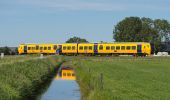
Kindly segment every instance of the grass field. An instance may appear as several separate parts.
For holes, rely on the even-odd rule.
[[[17,62],[23,62],[27,60],[39,58],[39,55],[16,55],[12,56],[5,56],[2,60],[0,57],[0,66],[4,64],[11,64]]]
[[[86,100],[169,100],[170,96],[170,58],[166,57],[156,57],[158,58],[152,57],[143,58],[125,57],[88,57],[83,58],[74,58],[75,60],[73,61],[76,72],[77,80],[80,86],[83,99]],[[103,80],[101,77],[101,72],[103,75]]]
[[[86,57],[82,56],[75,57],[61,56],[55,57],[57,56],[51,56],[40,59],[38,55],[25,55],[23,56],[7,56],[3,59],[0,59],[0,100],[31,100],[38,95],[38,90],[45,87],[43,87],[47,80],[49,83],[55,73],[55,68],[60,65],[62,61],[68,62],[68,65],[74,67],[76,72],[77,80],[80,86],[82,98],[84,100],[168,100],[170,97],[170,77],[169,79],[170,73],[170,57],[144,57],[146,58],[138,57],[139,58],[131,57]]]
[[[46,57],[43,59],[39,59],[38,56],[34,56],[13,56],[5,57],[4,59],[0,59],[0,100],[31,100],[36,96],[38,92],[37,90],[41,89],[43,85],[44,84],[51,79],[53,79],[49,77],[53,77],[55,72],[55,69],[60,65],[62,61],[61,58],[59,58],[55,56]]]

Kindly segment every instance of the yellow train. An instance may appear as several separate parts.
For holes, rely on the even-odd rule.
[[[48,54],[55,54],[57,49],[59,45],[60,44],[20,44],[18,48],[18,53],[21,54],[35,54],[39,53]]]
[[[18,50],[19,54],[33,54],[37,53],[50,54],[54,54],[69,55],[80,55],[78,54],[87,55],[140,55],[144,56],[152,54],[151,53],[151,47],[150,43],[144,42],[119,42],[115,43],[72,43],[54,44],[23,44],[19,45]]]

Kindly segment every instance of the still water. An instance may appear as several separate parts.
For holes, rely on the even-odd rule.
[[[79,86],[78,85],[76,81],[75,82],[75,78],[72,77],[74,77],[74,73],[70,73],[73,71],[66,69],[68,70],[64,70],[59,73],[58,74],[54,80],[52,82],[50,86],[44,94],[42,95],[41,100],[80,100],[81,97],[80,96]],[[67,72],[69,73],[64,73]]]

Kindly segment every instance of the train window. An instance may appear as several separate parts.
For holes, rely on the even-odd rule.
[[[101,44],[99,47],[99,50],[103,50],[103,46]]]
[[[92,46],[89,46],[89,50],[92,50]]]
[[[111,50],[115,50],[115,46],[111,46]]]
[[[54,45],[53,48],[55,51],[57,49],[57,45]]]
[[[110,50],[110,46],[106,46],[106,50]]]
[[[121,50],[125,50],[125,46],[121,46]]]
[[[28,50],[31,50],[31,47],[28,47]]]
[[[81,46],[80,45],[79,50],[83,50],[83,46]]]
[[[72,76],[75,76],[74,72],[73,74],[72,72]]]
[[[63,50],[66,50],[66,46],[65,47],[64,45]]]
[[[71,76],[71,74],[69,73],[67,73],[67,76]]]
[[[48,47],[48,50],[51,50],[51,47]]]
[[[136,46],[132,46],[132,50],[136,50]]]
[[[43,50],[43,47],[40,47],[40,50]]]
[[[116,50],[120,50],[120,46],[116,46]]]
[[[87,50],[89,48],[86,46],[84,46],[84,50]]]
[[[71,46],[67,46],[67,50],[71,50]]]
[[[35,50],[35,47],[32,47],[32,50]]]
[[[75,46],[72,46],[72,50],[75,50]]]
[[[66,76],[66,73],[63,73],[63,76]]]
[[[36,46],[36,50],[40,49],[39,48],[39,46]]]
[[[44,50],[47,50],[47,47],[44,47]]]
[[[126,50],[130,50],[130,46],[126,46]]]

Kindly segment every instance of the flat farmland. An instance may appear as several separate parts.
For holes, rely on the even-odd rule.
[[[146,57],[144,58],[140,57],[136,58],[132,57],[87,57],[83,58],[83,56],[80,60],[80,58],[75,58],[74,64],[76,72],[77,78],[77,80],[80,86],[82,94],[82,98],[85,100],[168,100],[170,97],[170,58],[168,57]]]

